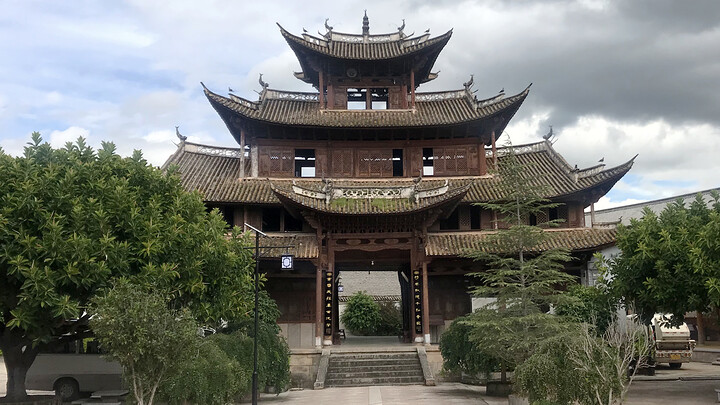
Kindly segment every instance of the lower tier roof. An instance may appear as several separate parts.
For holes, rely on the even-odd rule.
[[[169,158],[163,168],[176,167],[184,187],[190,191],[199,191],[206,202],[218,204],[260,204],[281,205],[276,190],[291,190],[294,184],[307,189],[322,189],[324,182],[319,178],[239,178],[242,151],[235,148],[218,148],[182,142],[174,155]],[[549,141],[513,147],[518,160],[529,170],[534,184],[547,190],[545,197],[556,200],[578,201],[588,205],[598,199],[629,171],[633,164],[634,158],[621,165],[611,168],[600,165],[585,169],[573,168],[554,150]],[[430,188],[437,187],[447,182],[449,190],[467,189],[460,203],[487,202],[504,198],[497,176],[465,176],[460,177],[427,177],[422,179],[420,186]],[[375,178],[371,179],[332,179],[337,184],[360,187],[371,185],[378,187],[411,187],[416,179],[406,178]],[[499,165],[507,154],[506,148],[498,148]]]
[[[592,251],[606,247],[615,243],[617,233],[616,229],[582,228],[563,228],[544,230],[551,235],[537,250],[545,250],[553,248],[566,248],[573,252]],[[462,231],[460,232],[446,232],[428,233],[425,248],[425,254],[429,257],[461,257],[469,251],[478,249],[483,239],[498,231]],[[275,234],[269,233],[267,239],[267,246],[282,246],[284,248],[265,249],[262,256],[270,258],[278,258],[284,254],[292,254],[298,259],[314,259],[318,257],[319,252],[316,235],[300,233],[292,234]],[[293,246],[288,249],[283,246]]]

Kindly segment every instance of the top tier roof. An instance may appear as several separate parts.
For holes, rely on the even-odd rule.
[[[300,36],[293,35],[278,24],[281,33],[297,56],[303,71],[296,73],[297,77],[317,87],[319,84],[318,71],[337,74],[352,66],[356,66],[365,61],[375,63],[387,63],[387,67],[382,70],[399,74],[408,74],[411,69],[415,71],[415,81],[416,85],[433,79],[437,76],[430,71],[437,57],[452,35],[452,30],[434,38],[430,37],[429,30],[419,36],[407,35],[403,32],[404,24],[394,33],[370,35],[366,16],[364,16],[363,34],[352,34],[335,32],[326,22],[326,33],[315,36],[305,33]]]

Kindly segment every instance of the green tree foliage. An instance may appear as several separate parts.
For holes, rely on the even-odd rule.
[[[378,304],[380,320],[375,329],[374,335],[381,336],[399,336],[402,332],[402,316],[399,306],[394,302],[379,302]]]
[[[713,304],[720,305],[720,195],[713,193],[713,203],[709,207],[700,194],[687,207],[681,199],[671,203],[658,215],[648,208],[644,209],[642,219],[632,219],[630,226],[618,226],[617,246],[622,252],[617,257],[608,259],[605,264],[611,274],[610,285],[618,296],[623,297],[626,305],[634,307],[647,324],[656,312],[673,314],[673,324],[679,324],[683,319],[684,313],[690,311],[704,312]]]
[[[187,363],[198,349],[198,326],[189,311],[169,309],[166,298],[160,294],[146,291],[140,286],[121,281],[104,296],[95,298],[91,310],[91,327],[111,359],[118,362],[123,367],[123,375],[138,405],[152,405],[161,385],[174,377],[182,374]]]
[[[188,307],[202,323],[213,323],[249,315],[252,310],[252,251],[241,249],[245,239],[237,233],[226,238],[226,224],[218,212],[207,212],[200,195],[183,191],[177,176],[165,173],[149,165],[137,151],[129,159],[116,155],[114,145],[106,143],[96,152],[81,139],[60,149],[53,149],[35,132],[22,157],[13,157],[0,153],[0,307],[0,344],[8,374],[8,397],[14,399],[25,398],[25,375],[41,346],[59,344],[89,335],[87,304],[98,292],[110,286],[114,278],[125,277],[140,285],[151,286],[168,294],[174,308]]]
[[[439,346],[443,360],[443,370],[450,373],[462,373],[474,376],[483,375],[487,376],[491,371],[500,369],[498,360],[478,345],[470,340],[472,329],[467,323],[469,316],[456,318],[443,333],[441,337]]]
[[[205,338],[198,338],[200,341],[194,353],[179,366],[180,372],[172,374],[164,384],[160,386],[158,397],[171,404],[183,404],[190,403],[214,405],[220,405],[237,402],[251,390],[252,362],[252,339],[240,333],[230,334],[218,334]]]
[[[576,323],[591,323],[598,334],[602,335],[617,315],[619,304],[618,298],[612,294],[607,285],[602,282],[595,286],[571,285],[567,290],[568,296],[576,299],[572,300],[566,300],[558,304],[556,310],[556,314],[563,316]]]
[[[342,317],[342,321],[352,334],[357,335],[373,335],[378,325],[381,321],[380,310],[378,305],[370,296],[360,291],[352,295],[349,299]]]
[[[505,369],[520,364],[532,355],[539,342],[558,333],[563,327],[556,317],[543,312],[550,304],[557,304],[562,296],[558,288],[575,281],[573,277],[564,272],[564,263],[572,259],[566,249],[548,249],[545,244],[551,237],[542,227],[556,226],[561,221],[553,220],[536,226],[528,225],[530,217],[541,217],[547,210],[559,206],[545,199],[546,190],[538,186],[535,176],[519,162],[510,144],[497,173],[497,188],[505,200],[479,204],[484,208],[495,211],[509,228],[487,236],[478,250],[467,255],[482,263],[486,270],[472,274],[482,282],[474,290],[474,295],[495,298],[495,302],[476,311],[464,322],[471,327],[470,340],[487,352],[492,353],[502,364],[502,380],[506,380]]]
[[[604,333],[598,334],[594,327],[586,323],[570,325],[566,333],[550,338],[540,343],[538,348],[531,357],[515,369],[516,390],[528,397],[531,404],[557,404],[610,405],[622,403],[638,367],[632,367],[633,372],[628,373],[631,364],[640,364],[647,358],[650,348],[650,338],[647,328],[637,320],[615,319],[608,324]]]

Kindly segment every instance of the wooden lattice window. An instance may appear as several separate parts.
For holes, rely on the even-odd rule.
[[[333,176],[340,177],[353,177],[353,149],[337,149],[330,152],[331,164],[331,168]]]
[[[358,175],[361,177],[390,177],[393,173],[392,149],[381,150],[377,150],[362,150],[358,151]]]

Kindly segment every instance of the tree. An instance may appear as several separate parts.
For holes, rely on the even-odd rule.
[[[116,155],[114,145],[106,143],[96,152],[81,139],[60,149],[53,149],[35,132],[22,157],[12,157],[0,152],[0,311],[0,347],[8,374],[7,397],[14,400],[25,398],[25,375],[41,347],[89,336],[87,305],[90,299],[111,286],[114,278],[125,277],[142,286],[150,286],[168,294],[172,308],[188,307],[202,323],[214,323],[248,315],[252,310],[252,252],[242,248],[247,240],[236,230],[227,238],[227,225],[218,212],[207,212],[200,195],[184,191],[172,169],[167,174],[149,165],[137,150],[129,159]]]
[[[542,227],[556,226],[561,220],[552,220],[535,226],[529,224],[531,218],[541,218],[547,210],[559,206],[545,199],[546,190],[538,186],[534,175],[519,162],[510,144],[497,173],[497,187],[504,200],[478,204],[501,215],[502,223],[510,227],[487,236],[478,250],[471,252],[467,255],[483,263],[487,270],[471,274],[480,279],[481,284],[474,289],[474,295],[495,297],[495,302],[475,311],[464,322],[472,328],[470,339],[501,362],[502,382],[507,382],[506,370],[521,363],[530,357],[541,341],[558,333],[565,327],[557,318],[544,312],[549,305],[557,303],[561,294],[557,288],[575,281],[573,277],[563,271],[565,262],[571,259],[567,249],[547,249],[543,244],[551,237]]]
[[[199,348],[198,333],[199,328],[191,314],[186,310],[169,310],[165,295],[154,292],[144,291],[143,287],[125,281],[121,281],[105,295],[94,299],[89,313],[92,314],[90,325],[109,358],[119,363],[123,369],[123,375],[138,405],[152,405],[159,388],[162,384],[176,376],[183,374],[185,364]]]
[[[375,333],[377,326],[381,321],[380,309],[377,303],[368,295],[360,291],[358,291],[350,297],[342,317],[343,324],[349,329],[351,333],[358,335],[371,335]]]
[[[610,405],[622,403],[636,372],[648,357],[651,345],[649,330],[636,319],[619,319],[615,316],[606,327],[605,331],[598,336],[597,330],[589,323],[578,323],[566,333],[549,339],[541,344],[532,356],[515,370],[515,375],[518,391],[527,396],[531,404],[541,403],[595,405]]]
[[[632,219],[630,226],[618,226],[617,246],[621,252],[617,257],[604,260],[601,264],[609,273],[610,285],[617,295],[623,298],[626,305],[636,308],[643,321],[648,325],[653,315],[659,312],[673,314],[671,323],[678,324],[682,322],[687,311],[698,311],[698,341],[704,342],[704,333],[702,313],[708,310],[712,304],[720,304],[719,284],[720,274],[720,250],[717,245],[720,234],[720,195],[713,193],[713,203],[710,207],[699,194],[687,208],[681,199],[670,204],[658,215],[648,208],[644,209],[642,219]]]

